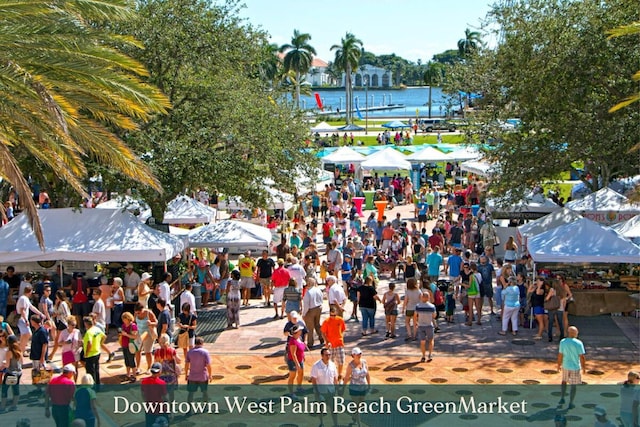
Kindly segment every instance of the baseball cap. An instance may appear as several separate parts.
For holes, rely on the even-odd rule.
[[[358,347],[354,347],[351,352],[352,355],[355,355],[362,354],[362,352],[360,348]]]
[[[131,263],[128,263],[125,265],[125,269],[132,269],[134,268],[132,264]]]
[[[596,406],[594,410],[594,415],[599,416],[605,416],[607,413],[605,408],[601,406]]]
[[[290,314],[291,318],[299,319],[301,318],[300,314],[296,311],[291,311]]]
[[[66,364],[68,365],[64,365],[62,372],[65,373],[76,373],[76,369],[74,365],[72,364]]]
[[[297,234],[299,232],[297,231],[299,230],[296,229],[292,230],[293,235],[294,234]]]
[[[154,373],[159,373],[162,369],[162,365],[158,362],[154,362],[156,363],[153,363],[150,369],[150,372],[156,374]]]
[[[144,272],[141,277],[141,281],[147,280],[152,278],[152,275],[150,273],[146,272]]]

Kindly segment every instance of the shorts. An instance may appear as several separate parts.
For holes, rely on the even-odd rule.
[[[434,336],[434,327],[432,326],[418,326],[417,333],[417,337],[419,341],[429,341],[433,340]]]
[[[227,283],[229,279],[228,278],[226,279],[220,279],[220,281],[219,288],[221,292],[225,290],[226,290]]]
[[[312,211],[317,214],[320,212],[320,207],[318,206],[312,206]]]
[[[337,365],[344,365],[345,359],[345,355],[344,346],[340,347],[332,347],[331,349],[332,353],[331,356],[331,360]]]
[[[241,277],[239,283],[240,287],[243,289],[250,289],[254,287],[255,286],[255,282],[253,278],[251,277]]]
[[[22,318],[21,317],[18,321],[18,328],[21,336],[24,335],[32,335],[31,329],[30,328],[27,322]]]
[[[136,368],[136,366],[135,355],[130,352],[128,347],[122,347],[122,352],[123,354],[125,367],[132,368]]]
[[[353,261],[353,269],[356,270],[362,271],[363,269],[363,262],[362,258],[354,258]]]
[[[398,310],[396,309],[392,310],[388,310],[390,311],[385,310],[385,316],[397,316],[398,314]]]
[[[467,295],[467,298],[470,299],[477,299],[481,298],[479,294],[475,295]]]
[[[263,290],[266,289],[271,289],[272,287],[272,279],[270,278],[259,278],[259,283]]]
[[[414,317],[415,310],[406,310],[405,313],[405,317],[410,318]]]
[[[545,310],[544,307],[540,306],[534,306],[533,309],[533,314],[536,315],[543,315],[545,314]]]
[[[483,285],[479,287],[480,293],[480,295],[483,299],[484,297],[491,298],[492,298],[494,294],[493,289],[494,288],[490,285],[487,286]]]
[[[418,221],[421,222],[427,222],[427,215],[418,215]]]
[[[199,390],[203,392],[206,392],[208,387],[208,382],[206,381],[193,381],[189,380],[187,386],[187,390],[189,393],[193,393]]]
[[[286,287],[274,287],[273,290],[273,301],[275,304],[280,303],[282,302],[284,294],[285,288]]]
[[[83,303],[73,303],[71,308],[72,314],[73,315],[77,316],[84,317],[88,315],[90,311],[90,304],[87,302]]]
[[[581,375],[581,371],[579,370],[569,370],[563,369],[562,374],[562,382],[567,384],[574,385],[580,385],[582,382]]]
[[[455,248],[459,248],[462,249],[462,243],[460,242],[455,242],[457,243],[451,242],[450,245]]]
[[[289,372],[296,372],[297,370],[294,361],[287,358],[287,364]],[[303,362],[299,362],[301,370],[302,369],[304,369],[304,362],[302,361]]]

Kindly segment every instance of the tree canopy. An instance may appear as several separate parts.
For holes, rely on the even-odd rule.
[[[504,38],[495,50],[481,49],[469,55],[465,63],[456,65],[449,74],[448,90],[481,93],[475,117],[483,126],[472,128],[472,139],[488,144],[487,158],[495,163],[500,171],[492,182],[492,189],[501,193],[511,190],[511,194],[520,195],[529,188],[547,179],[559,179],[561,173],[569,171],[573,162],[582,161],[587,169],[581,178],[593,191],[605,186],[614,178],[637,174],[640,166],[638,155],[628,155],[640,133],[640,112],[636,109],[623,109],[612,113],[608,110],[625,95],[633,92],[633,83],[629,77],[636,71],[640,58],[636,40],[630,37],[608,38],[607,31],[637,18],[639,13],[636,2],[630,0],[572,1],[521,0],[494,7],[491,17]],[[515,129],[506,129],[501,121],[510,117],[520,118],[523,124]]]

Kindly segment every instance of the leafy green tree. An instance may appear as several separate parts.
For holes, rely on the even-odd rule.
[[[44,244],[37,214],[21,162],[49,172],[68,184],[80,194],[86,194],[84,181],[87,177],[87,162],[96,162],[158,191],[162,189],[153,172],[113,131],[134,132],[140,123],[164,114],[170,106],[167,98],[154,87],[142,81],[148,73],[144,66],[115,47],[119,45],[133,46],[139,43],[131,37],[117,35],[103,26],[102,22],[118,22],[133,16],[128,1],[122,0],[85,2],[81,1],[56,2],[43,0],[24,2],[0,0],[0,135],[0,176],[14,185],[40,243]]]
[[[295,75],[294,84],[296,89],[295,98],[295,104],[299,109],[300,99],[300,87],[302,83],[302,77],[308,72],[312,65],[313,57],[316,53],[315,49],[310,45],[311,35],[295,30],[290,44],[285,44],[280,47],[280,52],[285,53],[283,63],[285,71],[294,71]]]
[[[161,181],[166,192],[161,194],[141,190],[142,197],[151,205],[155,217],[161,219],[167,202],[179,193],[194,191],[201,187],[218,190],[222,195],[240,197],[249,204],[263,206],[268,194],[265,190],[265,182],[273,182],[273,187],[294,193],[296,169],[308,170],[318,162],[311,155],[302,150],[309,131],[298,110],[293,110],[279,101],[280,93],[261,77],[256,67],[273,58],[265,33],[253,28],[238,16],[238,7],[235,1],[212,5],[207,0],[147,0],[138,2],[138,15],[121,30],[132,33],[144,43],[144,49],[135,49],[130,52],[146,65],[151,72],[149,79],[169,95],[173,105],[169,115],[156,118],[144,127],[143,131],[127,135],[128,140],[140,153]],[[125,187],[129,184],[111,181],[107,185],[112,188]]]
[[[345,87],[346,109],[346,124],[352,124],[353,108],[352,77],[352,72],[357,71],[362,50],[362,41],[354,36],[352,33],[347,32],[344,38],[341,39],[341,44],[332,46],[330,50],[335,51],[335,58],[334,63],[339,69],[345,73]]]
[[[432,86],[441,84],[443,80],[444,74],[444,70],[443,65],[432,61],[429,61],[426,66],[423,76],[424,83],[429,86],[428,99],[428,117],[431,118],[432,116]]]
[[[611,38],[625,36],[636,35],[640,34],[640,22],[635,22],[628,25],[624,25],[614,29],[606,32]],[[610,109],[610,112],[615,112],[622,108],[624,108],[636,102],[640,101],[640,92],[636,91],[635,93],[617,104]],[[635,81],[640,81],[640,71],[636,71],[632,78]]]
[[[489,145],[486,155],[500,170],[491,183],[493,191],[518,197],[533,186],[550,179],[561,179],[561,173],[570,170],[573,161],[582,161],[587,169],[581,178],[590,189],[595,191],[609,184],[612,179],[637,174],[640,164],[639,156],[626,154],[636,144],[640,129],[640,112],[636,109],[622,109],[610,114],[609,109],[623,96],[634,91],[634,83],[627,78],[637,70],[640,57],[636,40],[625,38],[607,39],[605,32],[638,18],[637,3],[629,0],[606,0],[599,2],[529,0],[515,2],[494,8],[491,15],[494,24],[505,37],[495,51],[485,50],[470,55],[465,63],[453,68],[448,75],[450,88],[482,94],[475,117],[482,124],[474,128],[473,139]],[[523,121],[516,130],[506,130],[501,121],[516,116]]]

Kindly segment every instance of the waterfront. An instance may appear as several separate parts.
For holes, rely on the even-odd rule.
[[[391,110],[370,111],[368,115],[372,118],[402,117],[407,118],[424,117],[428,117],[428,105],[429,91],[428,87],[412,87],[404,89],[372,89],[365,91],[361,89],[354,90],[354,105],[357,103],[364,117],[364,107],[381,106],[392,104],[403,104],[404,107]],[[345,94],[344,89],[321,89],[314,90],[311,96],[301,96],[301,108],[306,109],[318,108],[314,97],[315,92],[319,94],[325,110],[335,111],[339,108],[342,112],[345,107]],[[431,115],[434,117],[445,116],[448,104],[453,101],[445,95],[439,87],[432,87],[432,108]],[[458,108],[454,102],[453,109]],[[364,97],[368,97],[367,102]]]

